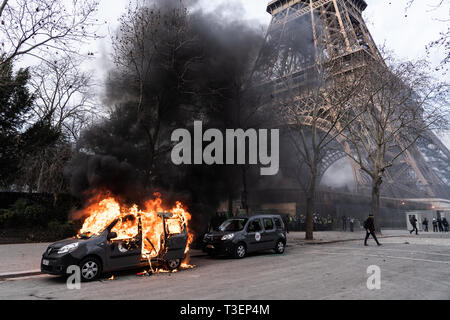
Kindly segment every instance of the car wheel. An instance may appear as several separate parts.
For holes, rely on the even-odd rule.
[[[179,268],[179,267],[181,263],[181,259],[170,259],[166,261],[166,265],[169,270],[171,270],[171,271],[176,269]]]
[[[94,257],[89,257],[84,259],[83,259],[79,265],[80,266],[81,276],[82,281],[86,282],[94,280],[98,278],[102,272],[102,268],[100,260]]]
[[[246,255],[246,247],[244,243],[240,243],[236,245],[234,253],[235,258],[236,258],[240,259],[245,257]]]
[[[285,250],[285,245],[283,241],[279,240],[278,242],[277,240],[276,246],[274,250],[275,250],[275,253],[279,254],[283,254]]]

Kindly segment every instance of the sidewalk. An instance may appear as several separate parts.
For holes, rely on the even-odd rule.
[[[41,257],[47,247],[51,243],[28,243],[26,244],[8,244],[0,245],[0,278],[13,274],[18,275],[28,275],[35,274],[40,272],[40,267]]]
[[[314,232],[314,240],[305,240],[305,232],[290,232],[287,236],[288,241],[288,245],[320,244],[329,243],[351,241],[358,240],[363,241],[366,235],[366,231],[358,231],[352,232],[330,231],[320,231]],[[377,237],[379,238],[408,236],[410,234],[405,230],[382,230],[382,235]]]

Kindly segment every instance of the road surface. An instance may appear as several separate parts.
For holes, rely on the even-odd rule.
[[[107,275],[99,281],[81,284],[81,290],[68,290],[64,279],[46,275],[4,280],[0,281],[0,299],[193,299],[197,300],[212,299],[409,299],[450,299],[450,238],[432,238],[411,236],[404,238],[387,238],[382,240],[383,246],[378,248],[371,239],[369,247],[364,247],[360,241],[315,245],[289,245],[284,255],[277,255],[270,252],[252,255],[241,260],[226,258],[197,257],[192,259],[191,263],[195,264],[196,268],[175,273],[163,273],[145,277],[139,277],[135,274],[140,270],[114,273],[114,280],[107,280],[112,275]],[[381,289],[372,290],[367,289],[367,268],[372,265],[379,266],[381,271]]]

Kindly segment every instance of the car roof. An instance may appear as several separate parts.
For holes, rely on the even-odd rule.
[[[248,218],[281,218],[281,216],[280,215],[272,214],[260,214],[258,215],[251,216]]]
[[[230,219],[242,219],[259,218],[281,218],[281,216],[276,214],[257,214],[259,215],[245,216],[237,216],[229,218]]]

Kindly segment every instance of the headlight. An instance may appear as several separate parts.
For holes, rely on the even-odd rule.
[[[232,233],[230,234],[225,235],[220,239],[223,241],[227,240],[231,240],[234,236],[234,234]]]
[[[78,247],[79,243],[73,243],[68,245],[67,245],[59,249],[57,253],[59,254],[68,253],[73,251]]]

